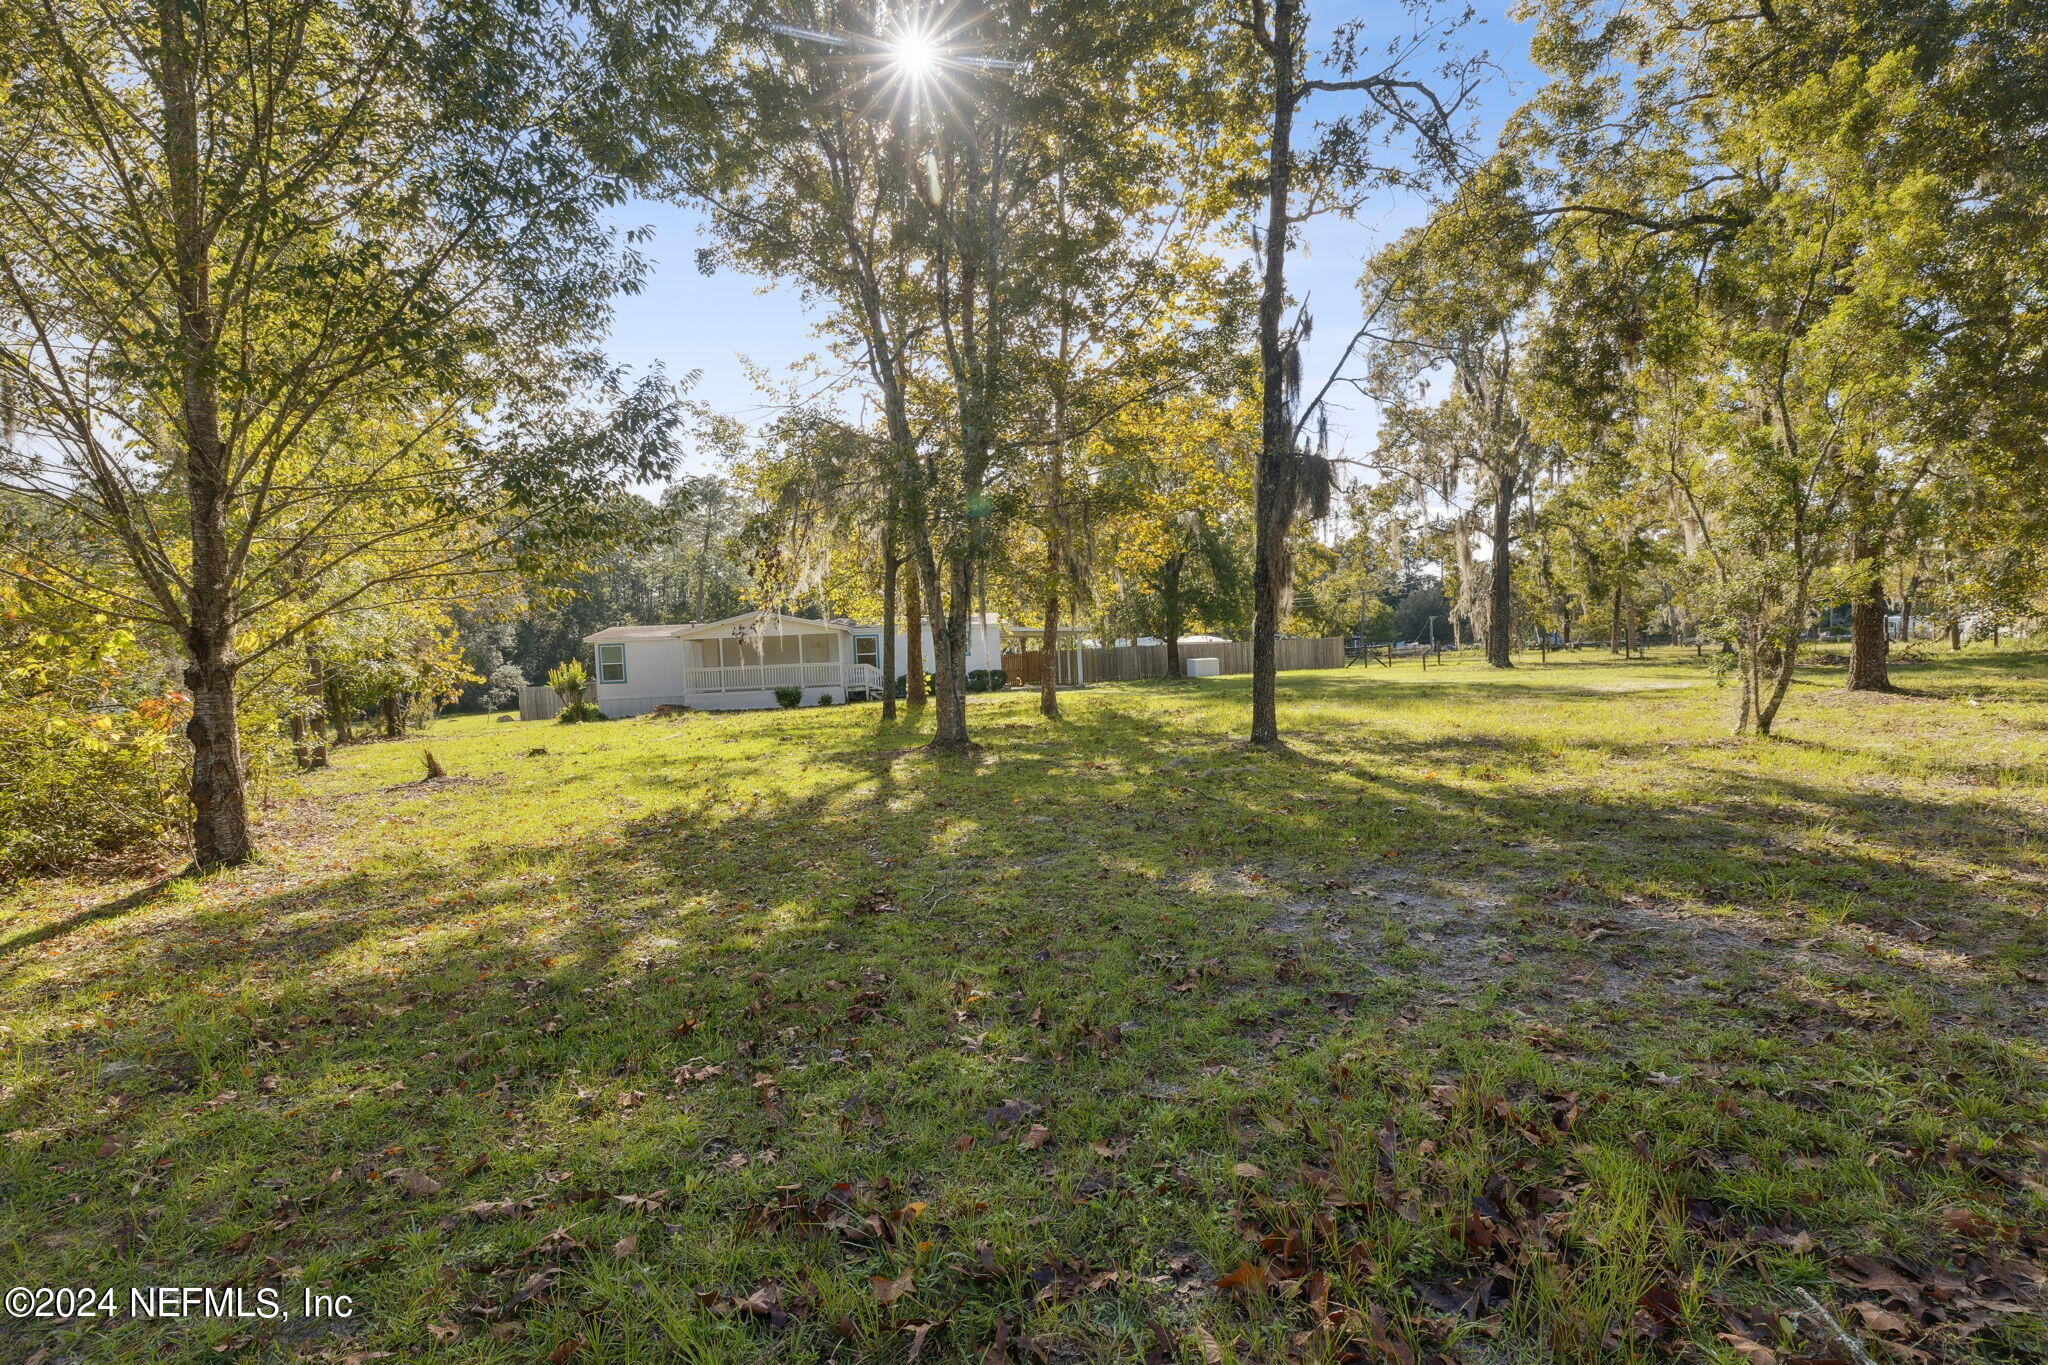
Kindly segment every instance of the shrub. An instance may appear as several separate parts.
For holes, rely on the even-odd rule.
[[[782,686],[774,689],[774,696],[779,705],[786,709],[798,707],[802,703],[803,689],[797,686]]]
[[[895,682],[895,694],[900,699],[907,696],[907,674],[898,677]],[[928,697],[934,693],[935,689],[934,675],[927,671],[924,675],[925,681],[925,692]]]
[[[966,690],[971,693],[979,693],[988,691],[990,686],[988,670],[980,669],[969,670],[966,676]]]
[[[517,703],[521,689],[527,684],[517,664],[505,663],[492,670],[488,678],[489,685],[482,698],[484,706],[490,710],[500,710]]]
[[[830,706],[835,704],[835,699],[833,695],[828,692],[822,693],[816,705],[823,706]]]
[[[1011,684],[1005,669],[998,668],[988,671],[990,682],[991,690],[1004,690]]]
[[[590,687],[589,674],[580,659],[573,659],[553,668],[548,675],[548,685],[563,699],[564,707],[558,718],[561,723],[576,723],[589,718],[588,712],[597,710],[593,704],[587,708],[584,699]]]
[[[176,732],[184,714],[181,696],[148,687],[149,657],[130,635],[93,617],[47,633],[0,624],[0,832],[0,882],[96,856],[163,849],[185,815],[182,753]]]

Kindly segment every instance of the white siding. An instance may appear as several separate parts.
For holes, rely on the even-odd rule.
[[[598,683],[593,686],[594,698],[604,715],[617,718],[642,714],[661,704],[685,704],[683,642],[671,639],[624,642],[627,677],[623,683]]]
[[[1001,631],[999,623],[991,622],[986,624],[970,623],[967,671],[996,669],[1001,667]],[[908,633],[900,630],[897,634],[895,667],[899,678],[908,672]],[[934,655],[932,626],[928,620],[922,626],[923,662],[926,671],[931,671]]]

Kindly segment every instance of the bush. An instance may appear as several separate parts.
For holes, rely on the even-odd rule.
[[[1010,683],[1006,670],[999,668],[989,671],[991,690],[1005,690]]]
[[[817,703],[820,706],[830,706],[835,704],[835,699],[833,695],[828,692],[821,695]]]
[[[51,870],[95,856],[161,850],[185,818],[184,755],[176,732],[184,716],[181,696],[147,686],[149,658],[128,632],[108,628],[95,617],[49,633],[0,627],[0,834],[0,883],[33,872]]]
[[[521,689],[526,685],[523,674],[517,665],[506,662],[491,670],[488,679],[489,685],[482,698],[483,705],[489,710],[501,710],[518,702]]]
[[[899,699],[907,697],[907,674],[898,677],[895,682],[895,694]],[[935,690],[934,675],[927,671],[924,675],[925,683],[925,691],[928,698]]]
[[[774,696],[779,705],[786,709],[798,707],[802,703],[803,689],[797,686],[783,686],[774,689]]]
[[[566,724],[603,721],[607,718],[595,702],[580,701],[572,706],[566,706],[556,717],[557,723]]]
[[[597,711],[594,705],[586,705],[584,699],[590,687],[589,674],[580,659],[573,659],[554,668],[548,673],[548,685],[563,699],[564,708],[557,719],[562,723],[576,723],[590,718],[589,713]]]

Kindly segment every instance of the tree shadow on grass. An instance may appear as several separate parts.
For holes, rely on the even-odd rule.
[[[0,941],[0,959],[70,933],[87,926],[119,918],[152,903],[169,887],[186,874],[182,873],[160,879],[106,902],[85,908],[70,916],[55,920]]]
[[[804,788],[739,793],[726,766],[660,784],[671,802],[600,832],[505,848],[481,841],[455,862],[399,852],[144,931],[104,934],[100,965],[143,997],[94,1062],[133,1060],[136,1079],[96,1085],[69,1040],[32,1049],[57,1080],[14,1106],[73,1104],[43,1149],[76,1200],[0,1194],[23,1238],[58,1237],[63,1273],[112,1264],[228,1283],[262,1265],[351,1262],[375,1302],[428,1306],[376,1329],[427,1353],[426,1325],[511,1300],[553,1227],[591,1248],[633,1232],[661,1282],[745,1295],[759,1276],[842,1297],[869,1332],[870,1275],[896,1276],[910,1253],[867,1231],[814,1232],[786,1202],[883,1189],[889,1218],[922,1205],[918,1290],[956,1307],[933,1339],[978,1355],[998,1318],[1069,1336],[1077,1357],[1136,1361],[1170,1247],[1199,1266],[1196,1298],[1252,1244],[1239,1232],[1297,1197],[1274,1173],[1308,1165],[1349,1203],[1339,1214],[1377,1267],[1340,1292],[1397,1305],[1420,1270],[1461,1265],[1477,1172],[1559,1166],[1589,1141],[1677,1196],[1740,1202],[1800,1142],[1910,1141],[1883,1111],[1828,1129],[1760,1084],[1731,1101],[1703,1080],[1724,1052],[1784,1093],[1853,1069],[1950,1071],[1955,1092],[1915,1094],[1915,1123],[1980,1123],[2040,1086],[2039,1054],[1946,1008],[1941,962],[1787,948],[1730,919],[1819,901],[1872,917],[1902,881],[1925,904],[1989,930],[2003,923],[1971,877],[1998,862],[1993,814],[1720,771],[1722,809],[1675,808],[1656,792],[1484,790],[1427,774],[1442,753],[1498,758],[1498,745],[1369,735],[1352,750],[1314,739],[1290,756],[1254,754],[1107,695],[1056,727],[983,716],[992,763],[927,763],[877,734],[810,750]],[[554,1286],[511,1315],[529,1331],[599,1332],[646,1311],[607,1288],[632,1258],[560,1254]],[[1843,1201],[1818,1175],[1798,1214],[1846,1247],[1927,1202],[1911,1173],[1873,1189],[1857,1150],[1841,1152]],[[135,1168],[172,1183],[148,1202],[243,1205],[256,1188],[287,1192],[244,1243],[206,1227],[122,1242]],[[791,1295],[792,1325],[687,1307],[711,1359],[820,1358],[828,1315]],[[1938,860],[1932,834],[1815,863],[1774,808],[1792,801],[1873,836],[1952,821],[1977,861]],[[1592,1111],[1568,1142],[1527,1144],[1497,1114],[1568,1090]],[[1133,1276],[1060,1302],[1063,1257]],[[136,1158],[94,1159],[108,1089]],[[1877,1009],[1893,989],[1937,1002],[1917,1033]],[[150,1067],[209,1029],[198,1065],[167,1087]],[[537,1203],[531,1221],[463,1212],[471,1201]],[[977,1241],[991,1243],[996,1273],[955,1274]],[[1392,1182],[1432,1191],[1404,1214],[1378,1192]],[[1426,1107],[1433,1086],[1471,1093],[1449,1119]],[[1790,1041],[1792,1056],[1740,1052],[1744,1033]],[[438,1191],[408,1196],[389,1168],[428,1172]],[[669,1202],[642,1218],[612,1197],[658,1191]],[[1472,1161],[1471,1191],[1428,1166]],[[1256,1335],[1264,1310],[1251,1304],[1230,1321]],[[1673,984],[1673,966],[1734,983]],[[1572,1035],[1534,1049],[1536,1022]],[[1353,1140],[1394,1122],[1389,1145]],[[1819,1103],[1862,1103],[1856,1084]],[[1632,1321],[1633,1287],[1611,1307]]]

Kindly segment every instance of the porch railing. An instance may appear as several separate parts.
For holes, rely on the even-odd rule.
[[[880,671],[870,665],[832,662],[785,665],[760,665],[685,669],[685,684],[688,692],[749,691],[771,690],[781,687],[844,687],[878,689],[881,684]]]

